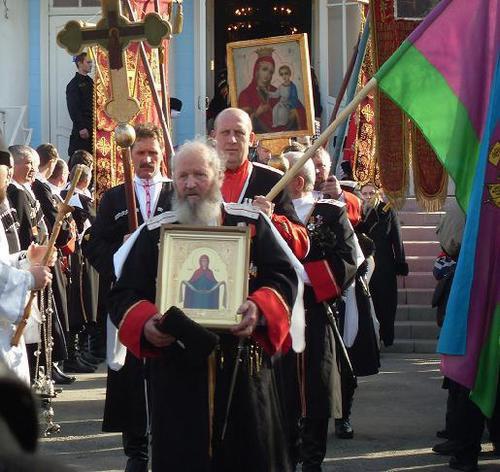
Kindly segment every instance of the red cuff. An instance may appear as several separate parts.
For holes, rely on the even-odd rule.
[[[284,300],[275,289],[268,287],[262,287],[251,294],[248,299],[255,302],[266,321],[266,330],[254,332],[253,337],[264,349],[269,355],[273,355],[279,351],[284,351],[288,350],[291,344],[289,335],[290,319],[290,309]]]
[[[273,214],[271,219],[279,233],[285,240],[295,255],[299,260],[303,259],[309,251],[309,239],[307,229],[303,226],[299,224],[291,222],[288,218],[282,215]]]
[[[311,282],[315,296],[317,302],[321,302],[336,298],[341,295],[341,290],[329,265],[326,259],[308,262],[304,263],[304,268]]]
[[[128,349],[133,354],[138,358],[147,357],[155,357],[159,352],[155,347],[148,348],[142,344],[144,324],[158,312],[157,307],[152,303],[146,300],[141,300],[130,307],[124,315],[119,327],[119,339]]]

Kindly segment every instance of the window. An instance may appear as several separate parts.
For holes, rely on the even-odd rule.
[[[360,6],[358,2],[351,0],[329,0],[327,4],[328,12],[328,50],[329,78],[328,91],[330,97],[337,97],[339,91],[356,43],[359,35],[361,19]]]
[[[416,20],[420,20],[424,18],[439,2],[439,0],[395,0],[394,5],[395,10],[394,12],[395,18],[399,19]]]
[[[52,6],[55,7],[93,7],[100,6],[101,4],[100,0],[53,0],[53,2]]]

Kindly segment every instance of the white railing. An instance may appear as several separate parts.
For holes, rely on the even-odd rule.
[[[27,109],[26,105],[22,106],[8,106],[0,107],[0,127],[7,143],[7,145],[20,144],[30,145],[33,130],[24,126]]]

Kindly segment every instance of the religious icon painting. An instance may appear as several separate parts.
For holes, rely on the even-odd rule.
[[[250,238],[248,228],[230,227],[214,227],[204,228],[179,225],[164,225],[161,230],[157,284],[157,294],[156,305],[164,314],[172,305],[182,309],[186,315],[207,328],[225,329],[238,323],[242,317],[236,312],[248,295],[248,275]]]
[[[228,78],[231,102],[231,106],[243,109],[251,116],[254,131],[259,139],[289,138],[314,134],[314,116],[310,64],[307,38],[307,34],[292,35],[227,43]]]

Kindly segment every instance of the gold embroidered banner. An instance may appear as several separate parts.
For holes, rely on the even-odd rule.
[[[408,185],[408,179],[410,156],[412,159],[416,199],[428,210],[438,209],[442,204],[446,196],[447,182],[447,175],[430,147],[421,134],[410,122],[406,115],[383,94],[378,92],[376,96],[376,127],[377,131],[376,156],[380,169],[380,176],[381,184],[392,205],[399,209],[404,203]],[[372,13],[375,66],[377,70],[400,45],[420,22],[414,21],[399,20],[394,19],[394,0],[371,0],[370,4]]]
[[[94,179],[96,188],[95,199],[98,203],[104,191],[123,182],[123,167],[114,138],[113,131],[117,124],[107,116],[104,110],[105,104],[111,96],[108,59],[107,55],[101,47],[94,48],[95,77],[94,86],[95,91],[94,148]],[[153,99],[153,91],[149,84],[144,65],[141,60],[138,43],[131,43],[126,51],[126,60],[130,94],[140,102],[140,112],[130,124],[151,122],[161,125]],[[160,79],[160,67],[164,67],[165,77],[168,76],[168,43],[165,39],[163,46],[163,55],[164,61],[160,64],[160,57],[158,49],[152,49],[144,42],[145,48],[154,81],[154,87],[161,101],[162,93]],[[147,0],[135,0],[132,4],[136,19],[141,19],[148,13],[154,10],[154,3]],[[160,16],[169,17],[173,0],[160,0]]]

